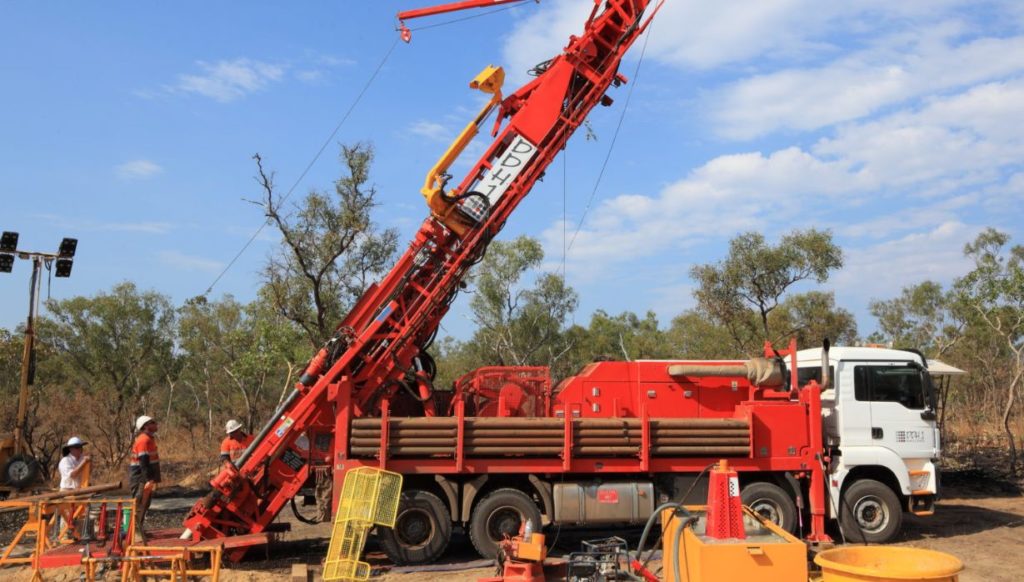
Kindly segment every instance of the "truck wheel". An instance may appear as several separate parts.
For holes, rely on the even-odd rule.
[[[882,483],[871,479],[863,479],[852,484],[842,495],[840,513],[840,524],[847,540],[859,543],[885,543],[892,540],[900,530],[902,521],[902,508],[899,498],[889,487]]]
[[[452,525],[449,512],[443,502],[434,494],[421,490],[410,490],[403,493],[400,499],[395,528],[378,527],[378,537],[384,552],[396,565],[413,565],[433,562],[443,554],[450,541]]]
[[[741,492],[741,498],[742,504],[750,507],[753,511],[779,527],[790,533],[795,533],[797,526],[796,513],[797,509],[794,501],[786,491],[773,483],[765,482],[755,482],[744,486]]]
[[[15,489],[19,490],[29,486],[37,482],[40,471],[40,467],[38,461],[31,456],[22,454],[11,457],[4,466],[3,473],[3,477],[7,484]]]
[[[533,499],[517,489],[506,488],[496,490],[485,497],[476,505],[470,517],[469,530],[470,539],[478,552],[484,559],[496,559],[500,542],[507,536],[512,537],[518,535],[521,527],[528,519],[532,522],[534,531],[539,531],[541,526],[541,513]]]

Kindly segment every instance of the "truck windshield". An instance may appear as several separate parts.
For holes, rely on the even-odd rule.
[[[921,374],[919,368],[908,366],[876,366],[864,365],[855,367],[855,398],[860,401],[893,402],[901,404],[906,408],[915,409],[925,409],[925,398]]]

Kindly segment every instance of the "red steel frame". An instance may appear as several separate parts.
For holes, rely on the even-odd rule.
[[[515,144],[525,140],[536,148],[504,191],[480,221],[453,225],[459,213],[428,216],[406,251],[383,280],[367,289],[324,348],[313,358],[302,379],[235,466],[224,470],[211,481],[213,492],[195,506],[185,521],[188,535],[197,540],[265,531],[286,503],[307,483],[311,464],[322,461],[334,466],[336,494],[349,466],[344,461],[346,438],[336,438],[326,447],[320,448],[322,436],[348,434],[350,418],[387,414],[387,404],[415,372],[414,363],[429,344],[468,271],[480,258],[490,242],[596,104],[611,105],[608,89],[627,80],[617,72],[623,55],[648,26],[658,8],[644,20],[650,0],[596,0],[581,36],[572,36],[563,52],[543,65],[536,78],[502,101],[495,122],[492,144],[448,198],[455,201],[469,194],[493,172],[492,180],[502,170],[493,166]],[[494,460],[499,470],[524,472],[521,462]],[[463,470],[477,469],[479,461],[462,460]],[[567,456],[562,467],[575,466]],[[423,462],[421,467],[438,466],[435,462]],[[428,402],[421,414],[433,411]]]
[[[573,457],[573,415],[565,414],[563,449],[558,455],[547,458],[527,458],[510,456],[505,458],[467,458],[465,454],[465,419],[460,401],[456,401],[457,436],[455,455],[446,458],[426,457],[388,459],[389,446],[388,415],[381,414],[380,454],[377,458],[347,458],[348,421],[338,424],[346,427],[346,432],[338,433],[340,464],[347,470],[362,466],[374,466],[409,475],[508,474],[526,473],[620,474],[699,473],[710,463],[708,457],[655,457],[651,455],[650,417],[646,405],[641,407],[641,445],[635,457]],[[735,417],[751,423],[759,407],[795,406],[801,409],[804,422],[801,426],[771,426],[772,432],[780,434],[797,449],[797,455],[755,458],[755,448],[761,444],[755,441],[752,427],[749,453],[745,458],[729,457],[729,466],[739,472],[786,472],[809,479],[810,529],[807,539],[812,542],[828,542],[832,540],[825,532],[825,488],[820,387],[814,380],[802,388],[798,386],[795,341],[791,341],[788,349],[776,351],[766,344],[765,357],[785,357],[788,361],[790,394],[798,394],[796,399],[782,396],[762,401],[743,402],[735,411]],[[681,418],[668,410],[661,418]]]

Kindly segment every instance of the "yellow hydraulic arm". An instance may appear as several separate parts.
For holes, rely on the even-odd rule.
[[[427,174],[424,185],[421,190],[433,214],[450,229],[459,234],[463,234],[469,225],[463,222],[454,212],[460,196],[450,196],[443,190],[451,176],[446,172],[479,132],[480,127],[493,110],[502,100],[501,90],[504,80],[504,70],[500,67],[488,66],[470,82],[470,87],[491,95],[490,99],[473,120],[467,124],[443,155]]]

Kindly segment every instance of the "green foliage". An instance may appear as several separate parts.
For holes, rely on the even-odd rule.
[[[796,338],[798,346],[803,348],[820,346],[824,338],[829,338],[835,345],[853,345],[857,339],[857,327],[855,318],[850,312],[836,305],[834,292],[810,291],[805,293],[791,295],[784,300],[773,314],[773,329],[789,330],[789,335]]]
[[[80,297],[48,302],[49,318],[39,320],[39,339],[62,356],[57,362],[65,368],[67,388],[88,394],[91,406],[85,412],[91,418],[75,420],[75,426],[91,425],[97,452],[112,465],[124,457],[132,435],[132,421],[137,414],[153,412],[150,391],[168,378],[174,367],[175,313],[167,297],[153,291],[140,292],[133,283],[125,282],[114,286],[109,293],[100,293],[93,297]],[[68,418],[67,432],[74,428]]]
[[[543,252],[538,241],[527,237],[521,237],[509,242],[498,241],[492,242],[484,259],[473,274],[475,291],[470,306],[478,329],[471,342],[479,359],[492,365],[548,365],[563,356],[567,349],[562,333],[564,322],[577,306],[577,296],[560,275],[545,273],[538,276],[531,287],[523,287],[519,281],[528,270],[538,267],[543,259]]]
[[[397,247],[397,229],[378,230],[371,219],[371,212],[377,205],[377,189],[368,183],[374,152],[371,145],[357,144],[353,146],[341,146],[341,160],[347,172],[335,183],[333,196],[314,189],[298,204],[289,209],[283,208],[283,201],[275,197],[273,175],[265,173],[260,156],[255,156],[259,172],[257,179],[264,191],[260,204],[281,235],[283,244],[279,251],[270,256],[263,272],[264,285],[260,293],[277,312],[300,327],[315,350],[331,336],[337,325],[370,283],[388,270]]]
[[[556,379],[575,373],[586,364],[599,359],[627,360],[667,358],[674,356],[673,347],[667,340],[665,332],[661,329],[656,315],[652,312],[647,312],[643,318],[632,312],[628,311],[613,316],[602,310],[597,310],[591,317],[588,327],[574,326],[565,332],[567,343],[571,348],[569,354],[552,371]]]
[[[783,297],[795,283],[808,280],[824,283],[832,271],[843,266],[842,250],[833,243],[831,232],[810,229],[805,231],[795,231],[782,237],[778,245],[768,245],[761,234],[753,232],[744,233],[730,240],[728,257],[718,263],[693,266],[690,273],[698,286],[694,293],[698,307],[712,322],[727,329],[735,348],[747,355],[757,353],[765,340],[776,342],[785,341],[788,336],[805,328],[787,328],[782,324],[788,318],[775,318],[779,321],[773,325],[772,315],[783,301]],[[820,308],[829,301],[813,296],[790,305],[791,317],[799,318],[809,310],[821,316]],[[848,326],[842,320],[849,319],[839,312],[828,315],[832,325],[839,325],[841,331],[848,334]],[[803,321],[804,327],[811,322]]]
[[[261,425],[283,388],[290,386],[301,364],[308,356],[308,350],[298,329],[263,302],[256,301],[247,305],[240,304],[230,295],[218,301],[209,301],[202,297],[189,300],[179,311],[179,339],[183,368],[179,378],[193,398],[168,399],[168,416],[174,411],[190,426],[205,424],[207,435],[219,434],[219,427],[227,418],[237,418],[251,429]],[[192,406],[192,399],[201,406]]]
[[[939,357],[948,351],[961,337],[964,323],[953,310],[953,298],[943,290],[941,284],[931,281],[926,281],[904,288],[898,297],[888,300],[873,300],[869,306],[870,312],[878,319],[880,333],[872,337],[872,341],[889,343],[895,347],[911,347],[919,349],[931,357]]]
[[[1017,474],[1017,450],[1012,422],[1017,396],[1024,385],[1024,247],[1018,245],[1006,249],[1010,236],[989,227],[973,241],[965,246],[964,253],[974,261],[974,269],[954,282],[953,293],[955,308],[966,317],[970,317],[990,331],[1001,343],[1011,356],[1004,362],[1010,377],[1004,388],[1005,400],[1001,417],[1011,456],[1011,473]]]
[[[14,425],[17,409],[18,396],[20,384],[20,369],[24,342],[22,338],[14,335],[9,330],[0,328],[0,434],[8,433]]]
[[[697,309],[691,309],[684,312],[673,319],[666,333],[666,337],[676,357],[682,359],[721,359],[742,358],[747,356],[734,340],[728,328],[715,322],[705,313]]]

